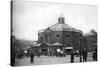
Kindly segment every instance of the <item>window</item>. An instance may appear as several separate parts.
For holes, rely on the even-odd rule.
[[[82,36],[81,34],[80,37]]]
[[[69,37],[69,35],[66,36]]]
[[[56,35],[56,37],[59,37],[59,35]]]

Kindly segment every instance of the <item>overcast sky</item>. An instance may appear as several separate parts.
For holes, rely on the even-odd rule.
[[[31,2],[26,1],[22,2],[14,1],[13,4],[13,29],[14,33],[13,34],[17,37],[15,38],[30,40],[37,40],[38,38],[38,31],[44,29],[57,23],[58,17],[62,14],[65,18],[65,23],[73,27],[74,28],[78,29],[83,31],[83,33],[87,33],[88,32],[92,29],[95,29],[97,32],[97,24],[98,26],[97,22],[98,20],[97,18],[98,16],[97,12],[98,14],[97,10],[97,6],[93,5],[87,5],[71,4],[63,4],[47,3],[32,2],[30,1]]]

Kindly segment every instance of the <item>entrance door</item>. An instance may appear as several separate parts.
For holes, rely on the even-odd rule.
[[[42,49],[41,50],[41,54],[43,55],[47,55],[48,53],[48,49],[44,48]]]

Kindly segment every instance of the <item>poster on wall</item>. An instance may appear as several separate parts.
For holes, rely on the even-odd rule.
[[[97,5],[76,4],[62,3],[43,2],[27,1],[19,1],[13,0],[10,2],[11,6],[11,48],[11,53],[10,51],[11,57],[10,56],[11,62],[11,66],[27,66],[42,65],[55,64],[59,64],[66,63],[64,64],[71,63],[69,64],[74,63],[97,62],[98,58],[97,57],[97,35],[98,29],[97,31],[98,19],[98,10]]]

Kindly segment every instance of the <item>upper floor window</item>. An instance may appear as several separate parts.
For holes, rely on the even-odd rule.
[[[69,37],[69,35],[66,36]]]
[[[60,35],[56,35],[56,37],[60,37]]]

